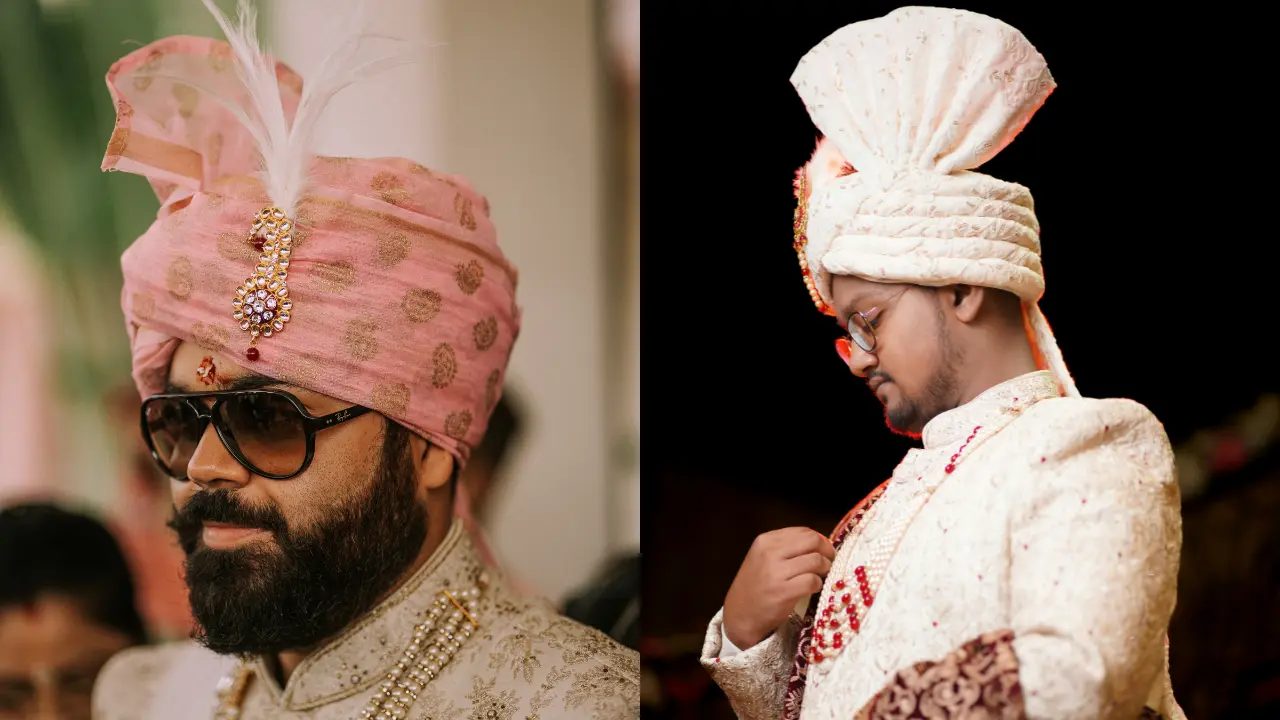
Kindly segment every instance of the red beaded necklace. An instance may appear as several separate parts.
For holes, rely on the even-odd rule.
[[[858,586],[858,593],[856,598],[844,578],[837,578],[833,584],[834,592],[829,596],[827,605],[815,621],[811,630],[810,662],[814,664],[822,663],[825,659],[838,655],[845,642],[845,625],[841,618],[842,614],[847,616],[847,629],[856,635],[860,630],[861,622],[859,600],[864,611],[872,606],[875,598],[865,563],[854,568],[854,579]],[[980,425],[975,427],[963,443],[950,458],[943,470],[948,476],[953,473],[959,460],[982,429]],[[877,560],[886,565],[892,552],[881,553]],[[897,536],[893,541],[893,552],[901,541],[902,533],[891,533]]]

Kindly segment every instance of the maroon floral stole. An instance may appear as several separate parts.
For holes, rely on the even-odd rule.
[[[813,595],[801,623],[798,647],[789,678],[784,701],[782,720],[798,720],[806,682],[809,653],[811,646],[815,621],[822,593],[821,590]],[[882,496],[889,481],[885,481],[854,507],[837,526],[832,536],[832,544],[838,553],[843,543],[857,527],[875,502]]]

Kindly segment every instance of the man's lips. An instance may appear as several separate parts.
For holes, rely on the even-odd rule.
[[[889,382],[883,378],[873,378],[868,381],[868,386],[870,390],[874,393],[883,385]]]
[[[203,522],[202,539],[205,546],[212,548],[227,548],[254,541],[269,535],[270,531],[262,528],[241,526],[231,524],[211,522]]]

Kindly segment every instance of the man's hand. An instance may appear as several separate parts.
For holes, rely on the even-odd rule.
[[[723,627],[726,637],[738,648],[745,650],[759,643],[775,631],[788,617],[800,599],[820,590],[835,556],[834,548],[825,536],[809,528],[791,527],[766,533],[757,537],[746,556],[724,600]]]

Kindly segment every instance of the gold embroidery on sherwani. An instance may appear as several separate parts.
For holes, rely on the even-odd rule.
[[[510,664],[512,680],[522,677],[525,683],[532,683],[535,670],[541,667],[540,655],[544,654],[542,650],[534,648],[531,635],[523,632],[518,632],[501,640],[496,644],[498,650],[490,656],[489,667],[496,670]]]
[[[487,683],[482,678],[477,677],[472,679],[473,691],[467,696],[473,704],[470,716],[471,720],[511,720],[516,712],[516,694],[514,690],[499,691],[495,689],[497,678],[490,679]]]
[[[447,699],[443,692],[438,688],[429,686],[425,692],[419,696],[419,700],[416,704],[424,708],[428,708],[426,714],[422,716],[424,720],[459,720],[467,716],[467,709],[459,708],[455,702]]]

